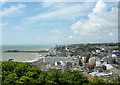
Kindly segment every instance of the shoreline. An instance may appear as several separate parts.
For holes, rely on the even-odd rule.
[[[7,47],[8,46],[4,47],[3,48],[1,52],[2,53],[1,57],[2,55],[2,61],[6,61],[10,59],[14,59],[14,61],[21,62],[25,62],[34,60],[41,59],[41,57],[44,57],[44,52],[43,54],[41,53],[34,52],[36,53],[32,52],[22,52],[24,53],[20,52],[2,52],[9,49],[10,50],[15,50],[16,49],[26,51],[40,51],[44,50],[45,51],[50,51],[48,50],[52,48],[55,46],[48,46],[42,47],[44,46],[41,47],[37,46],[39,47],[34,46],[36,47],[32,46],[28,47],[30,46],[27,46],[24,47],[23,45],[22,47],[18,46],[9,46]]]
[[[19,62],[27,62],[28,61],[40,59],[42,57],[44,57],[39,53],[3,53],[2,56],[2,61],[6,61],[10,59],[14,59],[14,61]]]

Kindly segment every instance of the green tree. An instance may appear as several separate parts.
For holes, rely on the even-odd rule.
[[[105,85],[107,83],[108,85],[108,82],[99,77],[95,77],[92,79],[88,80],[88,78],[84,75],[78,71],[70,70],[62,72],[62,71],[54,69],[51,69],[48,71],[41,70],[38,66],[34,65],[33,65],[30,63],[14,62],[13,60],[9,60],[7,61],[3,61],[2,64],[3,67],[2,72],[2,85],[101,85],[99,84]]]
[[[90,84],[93,85],[102,85],[100,84],[105,85],[109,82],[107,80],[103,80],[103,79],[97,76],[94,77],[94,78],[90,80]]]

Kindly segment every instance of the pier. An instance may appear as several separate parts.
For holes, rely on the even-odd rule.
[[[14,53],[12,52],[17,53],[21,53],[19,52],[26,53],[45,53],[50,52],[45,50],[35,51],[26,51],[14,50],[8,50],[3,52]]]

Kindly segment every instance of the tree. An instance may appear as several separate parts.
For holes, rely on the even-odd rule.
[[[78,71],[68,70],[70,71],[65,71],[61,76],[59,79],[60,83],[61,81],[60,85],[62,84],[62,85],[66,84],[65,85],[78,84],[88,83],[89,82],[87,77]]]
[[[97,76],[94,76],[96,77],[92,77],[94,78],[90,80],[90,84],[93,85],[102,85],[100,84],[105,85],[109,82],[108,81],[104,80],[101,78]]]
[[[68,70],[63,72],[60,70],[55,69],[51,69],[48,71],[41,70],[37,65],[33,65],[30,63],[14,62],[13,60],[9,60],[7,61],[3,61],[2,63],[3,67],[2,72],[2,85],[99,85],[99,83],[102,83],[103,85],[107,83],[108,82],[99,77],[94,77],[94,78],[89,80],[86,76],[79,72],[80,71]]]

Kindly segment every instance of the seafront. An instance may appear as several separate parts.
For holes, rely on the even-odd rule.
[[[46,53],[49,52],[45,50],[41,50],[35,51],[37,50],[31,51],[33,50],[29,51],[25,51],[15,50],[8,50],[3,52],[11,53],[9,52],[17,53]]]
[[[43,46],[39,45],[31,46],[25,45],[21,46],[17,45],[19,46],[3,46],[1,52],[1,56],[3,61],[6,61],[10,59],[14,59],[14,61],[23,62],[34,60],[39,59],[41,54],[43,53],[37,53],[37,52],[41,51],[43,51],[47,52],[52,46]],[[11,51],[15,50],[24,51],[26,52],[5,52],[3,51],[9,51],[7,50],[13,50]],[[36,52],[34,52],[34,51],[38,51]],[[29,51],[27,52],[25,51]],[[32,51],[33,51],[32,53],[31,51]]]
[[[117,43],[98,43],[94,44],[79,44],[61,45],[60,46],[56,45],[55,47],[51,48],[50,49],[46,51],[46,49],[39,51],[37,51],[38,53],[32,53],[35,54],[39,57],[38,58],[34,58],[34,56],[31,56],[35,59],[23,61],[25,62],[29,62],[33,64],[33,65],[37,65],[42,68],[40,69],[47,70],[48,70],[52,68],[59,69],[63,71],[66,70],[77,70],[88,76],[99,76],[106,77],[113,76],[115,77],[120,76],[120,71],[119,73],[120,66],[119,68],[120,60],[120,55],[119,48]],[[10,54],[14,53],[19,55],[19,51],[7,51],[9,52],[4,52]],[[24,52],[24,54],[30,54],[28,53],[32,51],[27,51],[28,52]],[[34,52],[35,50],[33,51]],[[117,70],[114,70],[115,69]]]
[[[98,44],[79,44],[56,46],[54,48],[48,49],[50,50],[46,53],[40,53],[40,58],[32,61],[27,61],[35,65],[37,65],[42,68],[40,69],[47,70],[48,70],[52,68],[62,70],[60,71],[71,70],[75,70],[79,71],[84,74],[88,76],[89,77],[95,76],[99,76],[105,78],[111,78],[110,76],[117,78],[117,76],[120,76],[120,53],[119,48],[117,43],[100,43]]]
[[[14,83],[18,82],[19,78],[18,78],[20,75],[20,79],[26,78],[24,80],[28,79],[27,84],[28,82],[29,81],[35,83],[37,83],[30,80],[41,80],[41,78],[43,78],[42,81],[43,82],[39,81],[36,82],[45,85],[44,83],[48,83],[46,84],[53,83],[60,83],[60,85],[62,85],[61,82],[64,82],[64,84],[68,84],[71,85],[71,81],[72,83],[72,85],[76,85],[76,81],[78,85],[82,83],[85,84],[86,82],[86,85],[90,83],[92,85],[96,85],[100,83],[105,84],[105,85],[110,83],[111,84],[116,83],[116,85],[119,85],[120,69],[120,53],[118,43],[98,43],[92,44],[88,43],[90,44],[79,44],[59,45],[54,46],[56,47],[50,48],[47,52],[39,53],[33,53],[39,55],[39,58],[37,59],[32,60],[23,62],[15,62],[11,60],[11,59],[7,61],[3,61],[4,72],[9,72],[8,76],[9,75],[14,74],[16,78],[17,75],[16,81]],[[7,80],[6,74],[3,73],[4,77],[3,80]],[[11,53],[19,54],[19,52],[13,52],[15,51],[9,53],[13,54]],[[28,54],[28,52],[24,52],[24,54]],[[11,71],[11,67],[15,69],[14,70],[12,69]],[[61,81],[61,77],[63,80],[65,81]],[[52,81],[53,82],[48,82],[48,81]]]

